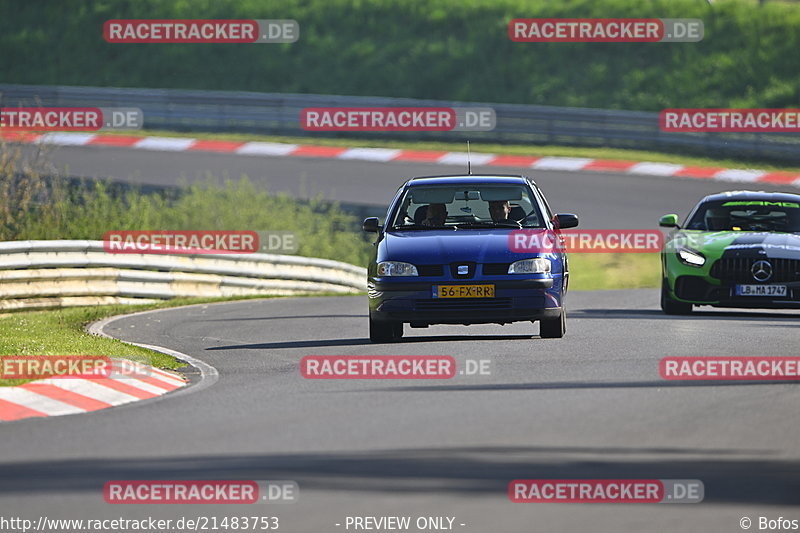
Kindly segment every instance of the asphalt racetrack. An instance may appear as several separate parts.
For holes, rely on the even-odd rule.
[[[265,299],[178,308],[117,319],[104,328],[113,337],[175,349],[216,367],[220,379],[209,388],[193,387],[161,399],[89,414],[9,423],[0,427],[0,509],[25,518],[175,518],[183,516],[279,516],[281,532],[344,531],[347,516],[454,517],[453,530],[468,532],[741,531],[740,518],[749,517],[756,531],[759,517],[800,519],[800,389],[794,384],[767,382],[666,382],[659,377],[658,362],[665,356],[797,356],[799,312],[747,312],[701,309],[689,317],[666,317],[658,308],[657,289],[570,293],[566,338],[540,340],[537,325],[435,326],[428,329],[408,329],[402,343],[374,345],[367,340],[367,297]],[[385,204],[406,176],[462,171],[456,167],[194,154],[146,153],[108,148],[61,148],[54,158],[74,175],[110,175],[121,179],[138,172],[137,181],[165,184],[210,173],[246,174],[274,190],[296,191],[301,177],[309,188],[376,205]],[[586,228],[655,228],[660,214],[678,212],[682,218],[701,195],[744,186],[709,181],[593,173],[536,172],[532,174],[557,212],[577,212]],[[105,481],[127,479],[224,479],[295,480],[301,489],[298,503],[240,506],[109,505],[102,500]],[[696,504],[519,504],[508,501],[508,482],[517,478],[592,479],[698,479],[705,484],[705,500]],[[448,380],[308,380],[300,376],[299,361],[305,355],[452,355],[462,369],[466,360],[491,360],[491,376],[455,376]]]

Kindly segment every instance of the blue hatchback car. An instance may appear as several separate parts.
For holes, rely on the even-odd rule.
[[[503,324],[520,321],[540,322],[540,337],[561,338],[566,331],[566,311],[564,300],[568,285],[568,265],[566,253],[557,248],[522,251],[512,245],[513,233],[543,233],[578,226],[577,216],[570,214],[554,215],[537,185],[525,176],[477,175],[414,177],[398,189],[382,227],[377,218],[367,218],[363,224],[364,231],[378,233],[368,271],[369,327],[371,342],[388,342],[402,338],[404,325],[423,328],[435,324]]]

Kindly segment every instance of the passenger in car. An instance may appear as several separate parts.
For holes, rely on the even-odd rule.
[[[445,204],[439,203],[427,205],[426,218],[421,223],[422,225],[429,226],[443,226],[448,214]]]

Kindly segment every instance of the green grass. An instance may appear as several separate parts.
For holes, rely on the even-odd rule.
[[[11,355],[33,355],[38,356],[61,355],[99,355],[129,359],[161,368],[172,369],[180,368],[184,364],[173,357],[134,346],[128,345],[116,340],[93,336],[83,331],[83,327],[90,322],[112,315],[151,308],[153,306],[134,306],[112,305],[114,306],[69,308],[51,311],[37,311],[21,312],[0,316],[0,358]],[[20,384],[30,380],[0,380],[0,385],[8,386]]]
[[[660,282],[661,274],[659,253],[623,253],[619,254],[593,253],[573,253],[569,255],[570,267],[570,290],[601,290],[614,289],[657,288]]]
[[[578,147],[546,145],[493,144],[471,143],[470,148],[473,152],[537,157],[548,156],[570,157],[672,163],[690,166],[701,166],[733,168],[754,168],[772,171],[789,171],[800,172],[800,166],[783,165],[778,162],[767,162],[763,160],[702,157],[663,152],[601,147]],[[178,132],[163,130],[136,130],[134,131],[104,131],[102,135],[147,135],[169,137],[184,137],[245,142],[256,141],[346,147],[366,147],[421,150],[466,151],[466,143],[368,139],[340,137],[332,138],[275,136],[252,134],[194,132]]]

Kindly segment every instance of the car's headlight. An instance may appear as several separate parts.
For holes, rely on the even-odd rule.
[[[405,262],[389,261],[379,262],[377,269],[378,276],[418,276],[417,268],[413,265]]]
[[[677,254],[680,261],[685,264],[696,267],[700,267],[704,265],[707,259],[699,252],[686,248],[682,248],[678,250]]]
[[[509,267],[508,274],[526,274],[549,273],[551,270],[551,263],[549,259],[543,258],[535,258],[533,259],[527,259],[514,262]]]

